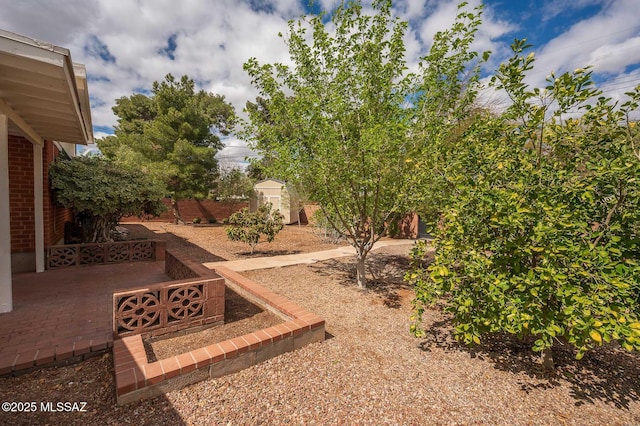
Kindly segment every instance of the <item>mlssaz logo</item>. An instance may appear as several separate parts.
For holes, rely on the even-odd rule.
[[[52,402],[40,402],[40,411],[45,412],[87,412],[86,408],[87,402]]]

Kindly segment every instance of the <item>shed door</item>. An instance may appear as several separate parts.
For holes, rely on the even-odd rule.
[[[265,203],[270,203],[272,204],[272,208],[280,210],[282,210],[281,207],[280,203],[281,197],[279,196],[269,195],[265,195],[264,200]]]

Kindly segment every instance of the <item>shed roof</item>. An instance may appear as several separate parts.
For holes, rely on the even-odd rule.
[[[254,186],[258,186],[259,185],[272,183],[280,185],[280,187],[286,185],[286,182],[278,179],[266,179],[256,182]]]
[[[75,144],[84,144],[93,143],[93,135],[85,65],[73,63],[68,49],[0,29],[0,112],[8,116],[10,121],[9,133],[22,135],[35,144],[42,144],[44,139]]]

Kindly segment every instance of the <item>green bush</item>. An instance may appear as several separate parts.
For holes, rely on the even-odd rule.
[[[162,202],[165,191],[163,185],[138,169],[129,168],[101,157],[75,157],[71,159],[58,158],[50,167],[50,180],[57,202],[64,207],[71,209],[82,230],[82,242],[99,242],[111,240],[111,233],[123,216],[156,216],[167,209]]]
[[[639,107],[640,87],[628,94],[631,100],[619,108],[595,89],[588,70],[580,69],[557,77],[551,73],[546,89],[531,89],[523,82],[527,71],[533,67],[533,55],[523,56],[524,42],[515,42],[513,59],[500,67],[495,80],[496,88],[507,92],[514,103],[502,115],[480,114],[459,140],[438,148],[447,163],[433,178],[439,185],[453,188],[452,196],[434,229],[435,261],[428,267],[422,261],[428,249],[425,244],[419,244],[414,251],[412,268],[405,277],[417,288],[412,331],[422,336],[421,317],[426,305],[442,299],[453,317],[456,338],[467,344],[479,343],[485,333],[506,332],[520,337],[534,336],[533,350],[543,352],[545,361],[549,361],[552,347],[559,338],[576,346],[578,359],[589,349],[607,342],[616,341],[627,350],[640,350],[640,169],[640,157],[637,151],[638,129],[628,115]],[[580,110],[581,116],[568,119],[567,113]]]
[[[283,222],[284,216],[277,210],[272,210],[272,203],[267,203],[260,206],[256,212],[250,212],[247,208],[235,213],[228,218],[228,222],[230,226],[226,228],[226,232],[229,239],[233,241],[240,241],[249,244],[251,249],[251,254],[253,254],[255,246],[259,243],[262,236],[266,238],[267,242],[272,242],[276,236],[283,227]]]

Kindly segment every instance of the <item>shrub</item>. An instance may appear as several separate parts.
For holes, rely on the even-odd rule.
[[[533,350],[542,352],[545,366],[552,366],[551,348],[559,339],[576,346],[578,359],[593,347],[616,340],[626,350],[640,350],[640,194],[640,161],[634,145],[640,135],[628,115],[637,109],[640,102],[640,86],[628,94],[631,100],[618,107],[594,88],[590,71],[583,69],[549,78],[546,89],[530,89],[523,81],[527,70],[532,69],[533,55],[523,56],[524,42],[515,42],[515,56],[498,70],[496,86],[509,94],[514,103],[504,114],[479,117],[450,151],[457,155],[439,155],[447,161],[445,174],[438,172],[454,189],[452,198],[435,228],[435,262],[424,268],[425,244],[418,245],[413,254],[413,268],[406,276],[416,287],[416,309],[412,331],[421,336],[420,320],[424,305],[441,299],[453,317],[456,338],[468,344],[479,343],[485,334],[504,332],[520,337],[533,336]],[[581,117],[568,118],[568,112],[581,111]]]
[[[51,185],[55,192],[56,201],[64,207],[71,209],[80,228],[83,242],[95,242],[110,241],[112,232],[123,216],[135,215],[141,217],[149,215],[156,216],[166,210],[162,201],[165,190],[161,184],[138,169],[129,168],[100,157],[75,157],[71,159],[58,159],[51,165],[50,172]]]
[[[272,242],[276,235],[283,227],[283,222],[284,216],[277,210],[272,210],[272,203],[267,203],[260,206],[256,212],[250,212],[247,208],[235,213],[228,218],[228,222],[230,226],[226,228],[226,232],[229,239],[233,241],[240,241],[249,244],[251,249],[251,254],[253,254],[255,246],[259,243],[262,236],[266,237],[266,242]]]

